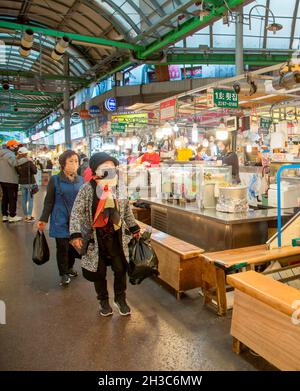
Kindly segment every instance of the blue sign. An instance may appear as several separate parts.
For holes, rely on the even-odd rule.
[[[99,106],[95,105],[93,105],[89,107],[89,112],[91,116],[96,116],[100,114],[100,110]]]
[[[107,111],[115,111],[117,106],[117,103],[115,98],[109,98],[105,100],[104,104]]]

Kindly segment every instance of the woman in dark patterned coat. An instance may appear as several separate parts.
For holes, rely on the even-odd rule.
[[[92,179],[81,188],[76,199],[72,210],[70,223],[71,243],[82,255],[81,263],[84,277],[94,283],[100,305],[100,315],[105,316],[113,315],[113,311],[109,303],[106,276],[106,269],[109,264],[114,272],[114,303],[121,315],[129,315],[131,311],[126,301],[126,275],[129,258],[128,245],[133,236],[138,237],[140,229],[135,220],[126,196],[126,192],[122,192],[117,172],[118,160],[102,152],[93,155],[90,160],[90,165],[93,175]]]

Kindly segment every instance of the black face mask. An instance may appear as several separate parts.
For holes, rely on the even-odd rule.
[[[116,168],[113,168],[109,169],[103,169],[102,171],[102,175],[97,177],[100,179],[105,179],[103,178],[109,179],[113,179],[117,175],[117,171]]]

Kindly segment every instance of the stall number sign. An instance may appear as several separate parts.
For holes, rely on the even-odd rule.
[[[160,106],[160,120],[167,120],[174,119],[176,115],[176,104],[177,100],[176,99],[172,99],[161,103]]]
[[[264,129],[268,129],[267,130],[269,129],[272,122],[273,121],[269,118],[260,118],[260,127]]]
[[[126,129],[126,123],[113,123],[112,121],[111,126],[111,130],[112,132],[125,133]]]
[[[238,108],[238,95],[232,90],[218,89],[214,89],[214,103],[217,107],[230,108]]]

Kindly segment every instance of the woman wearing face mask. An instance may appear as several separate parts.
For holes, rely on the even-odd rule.
[[[67,149],[59,158],[59,162],[61,169],[60,173],[51,177],[47,188],[47,192],[44,203],[44,207],[38,226],[38,230],[44,230],[51,214],[49,236],[56,238],[57,254],[57,261],[60,277],[61,275],[61,285],[68,285],[73,277],[77,277],[77,272],[72,269],[75,262],[75,258],[80,256],[69,243],[70,234],[69,229],[70,214],[76,197],[80,188],[83,183],[83,178],[77,175],[77,171],[79,166],[79,158],[76,152]]]
[[[135,220],[125,194],[120,190],[119,179],[117,173],[118,160],[105,153],[95,153],[90,160],[90,165],[93,175],[92,179],[80,189],[72,210],[70,223],[71,243],[77,250],[83,254],[81,259],[83,275],[86,279],[94,283],[95,288],[100,305],[100,315],[105,316],[113,315],[113,311],[109,303],[109,297],[107,288],[106,273],[107,266],[110,265],[114,273],[114,302],[121,315],[130,315],[131,311],[126,301],[126,274],[129,257],[128,244],[133,236],[138,237],[140,229]]]
[[[152,167],[157,165],[160,164],[160,157],[158,153],[154,151],[154,143],[152,142],[148,142],[147,145],[147,152],[139,159],[139,163],[142,164],[143,164],[147,167]]]
[[[232,167],[232,175],[233,183],[238,184],[242,181],[240,181],[239,172],[239,163],[237,154],[231,150],[231,144],[230,140],[224,140],[226,141],[221,141],[219,144],[219,148],[221,152],[223,165],[233,166]]]

